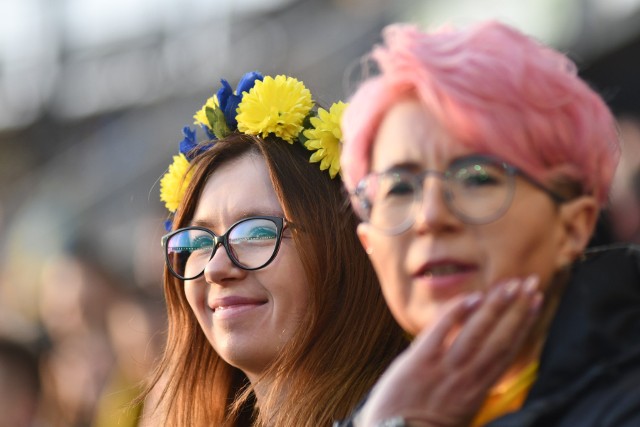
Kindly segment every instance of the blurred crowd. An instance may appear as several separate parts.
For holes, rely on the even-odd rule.
[[[632,115],[626,115],[618,117],[618,122],[622,153],[611,190],[609,206],[602,214],[592,242],[592,246],[622,242],[640,244],[640,118]]]
[[[35,324],[13,307],[0,303],[0,427],[73,427],[136,426],[142,406],[135,402],[163,345],[165,316],[163,300],[158,283],[157,290],[141,288],[129,283],[124,283],[96,262],[78,253],[54,255],[43,267],[35,303],[37,319]],[[11,283],[3,283],[5,292]]]
[[[622,142],[622,157],[617,172],[615,183],[612,192],[611,216],[610,220],[613,230],[614,239],[629,242],[640,243],[640,118],[628,116],[620,118],[619,123]]]

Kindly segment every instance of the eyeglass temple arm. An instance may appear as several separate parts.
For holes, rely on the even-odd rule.
[[[555,203],[561,204],[568,201],[570,199],[548,188],[527,174],[523,171],[515,167],[510,166],[514,172],[522,177],[526,180],[531,184],[547,194],[552,198]]]

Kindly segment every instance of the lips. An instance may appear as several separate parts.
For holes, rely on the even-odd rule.
[[[475,265],[464,263],[457,261],[442,260],[437,262],[431,262],[423,265],[414,275],[416,277],[439,277],[458,274],[467,273],[475,270]]]
[[[236,296],[227,296],[229,297],[217,298],[209,303],[209,307],[215,312],[222,312],[226,310],[236,309],[238,308],[254,306],[258,306],[266,303],[266,300],[248,297]]]
[[[477,265],[468,263],[454,259],[440,259],[429,261],[418,268],[412,276],[415,281],[415,283],[428,289],[432,298],[441,299],[445,299],[469,290],[469,280],[478,269]]]

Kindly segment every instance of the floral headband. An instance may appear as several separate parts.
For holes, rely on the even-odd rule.
[[[282,75],[274,77],[264,76],[257,72],[249,72],[243,76],[234,92],[226,80],[221,80],[222,86],[194,116],[194,123],[202,128],[211,142],[207,144],[198,144],[196,140],[196,131],[188,126],[183,128],[184,139],[180,143],[179,154],[173,157],[173,161],[160,182],[160,200],[164,202],[171,215],[175,213],[191,180],[190,161],[198,154],[212,146],[216,140],[235,132],[264,137],[274,135],[291,144],[297,142],[314,152],[310,157],[310,162],[320,162],[320,170],[328,170],[332,180],[339,172],[340,142],[342,138],[340,122],[346,104],[342,102],[334,103],[328,111],[321,108],[313,110],[314,104],[310,91],[297,79]],[[171,217],[165,224],[165,228],[171,229]]]

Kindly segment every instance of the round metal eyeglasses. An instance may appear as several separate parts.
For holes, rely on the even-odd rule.
[[[199,277],[204,273],[206,266],[215,254],[219,246],[223,246],[233,264],[244,270],[256,270],[266,267],[277,255],[282,237],[282,233],[287,224],[286,218],[267,216],[256,216],[243,219],[232,225],[223,235],[219,236],[207,228],[198,226],[182,228],[165,235],[162,239],[166,262],[170,272],[180,280],[191,280]]]
[[[395,168],[379,173],[372,173],[364,177],[358,184],[351,196],[354,208],[361,219],[386,234],[399,234],[409,229],[413,224],[423,202],[423,194],[424,180],[430,175],[440,178],[442,182],[444,201],[452,213],[463,222],[470,224],[485,224],[497,220],[506,212],[513,200],[517,174],[549,195],[557,203],[565,202],[566,198],[548,189],[516,167],[490,156],[474,155],[459,158],[453,161],[445,171],[424,170],[418,173],[402,168]]]

